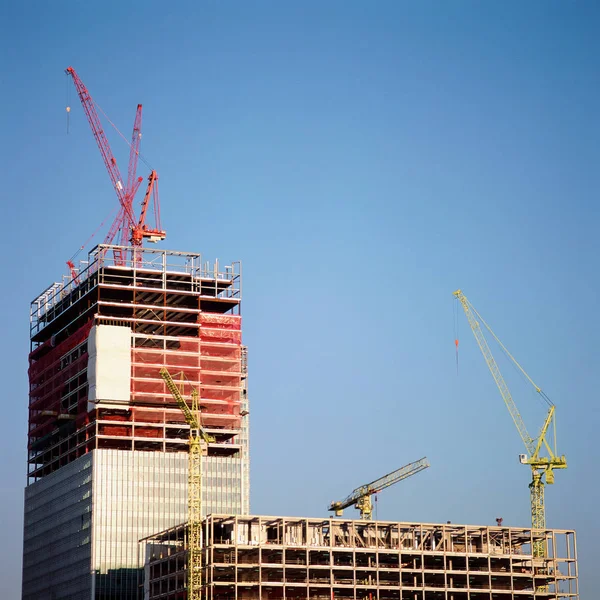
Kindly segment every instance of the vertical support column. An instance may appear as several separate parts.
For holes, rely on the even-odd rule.
[[[356,548],[355,541],[357,536],[356,535],[355,523],[351,522],[349,526],[351,531],[352,541],[352,554],[353,576],[353,594],[354,600],[358,600],[357,593],[357,574],[356,570],[357,562]]]
[[[377,594],[377,600],[380,600],[379,567],[380,562],[379,559],[379,549],[380,543],[379,545],[380,540],[379,536],[380,534],[379,529],[379,525],[375,521],[375,566],[376,572],[375,570],[376,577],[375,581]]]
[[[239,546],[238,548],[240,538],[239,533],[239,518],[236,516],[234,520],[233,529],[233,535],[234,537],[233,542],[234,546],[235,566],[234,600],[238,600],[239,595],[238,593],[239,587],[238,588],[239,579],[238,581],[239,565]]]
[[[578,563],[577,552],[576,533],[574,530],[570,535],[572,536],[573,544],[573,554],[574,564],[573,562],[574,567],[574,571],[572,574],[575,578],[575,587],[574,591],[578,598]]]
[[[286,524],[286,520],[282,518],[282,538],[281,542],[282,548],[281,561],[282,559],[282,596],[283,600],[286,600],[286,564],[287,542],[287,536],[288,530]]]
[[[398,566],[399,588],[399,599],[402,600],[403,592],[403,586],[402,575],[403,571],[402,566],[402,529],[399,525],[397,526],[398,536],[397,550],[398,552]]]
[[[334,591],[333,587],[334,583],[333,574],[333,554],[334,540],[332,524],[332,520],[330,520],[328,525],[329,529],[329,547],[328,551],[329,581],[329,597],[333,600],[334,595]]]
[[[263,518],[260,516],[258,524],[258,540],[259,562],[259,600],[262,600],[263,587],[262,582],[263,582],[262,555],[262,549],[263,542],[262,538],[263,524]]]
[[[309,528],[309,522],[306,518],[304,521],[304,527],[305,537],[304,541],[306,554],[305,564],[306,574],[306,589],[305,596],[306,600],[309,600],[309,584],[310,567],[309,536],[310,535]]]

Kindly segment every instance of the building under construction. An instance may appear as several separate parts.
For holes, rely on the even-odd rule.
[[[515,527],[387,522],[380,521],[257,516],[209,515],[203,524],[202,598],[209,600],[494,600],[577,599],[577,564],[575,532],[552,529],[540,532]],[[146,558],[144,600],[184,600],[187,562],[187,527],[179,526],[150,537],[141,543],[141,552]],[[545,558],[534,558],[533,547],[542,542],[546,550]]]
[[[203,263],[200,254],[101,245],[92,250],[75,278],[69,277],[45,290],[31,304],[31,347],[29,373],[28,485],[25,492],[23,598],[29,600],[95,598],[120,600],[138,598],[139,570],[138,542],[142,538],[187,519],[188,424],[160,375],[163,366],[186,377],[188,394],[191,387],[198,389],[204,427],[214,439],[204,457],[203,513],[220,512],[247,514],[249,503],[248,410],[246,387],[246,352],[241,339],[241,263],[224,265]]]

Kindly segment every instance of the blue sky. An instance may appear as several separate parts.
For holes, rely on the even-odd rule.
[[[163,224],[169,236],[163,247],[201,252],[208,258],[244,261],[244,336],[249,347],[252,426],[252,512],[266,514],[325,515],[327,505],[358,486],[426,454],[432,468],[380,494],[379,518],[493,524],[500,515],[508,525],[527,526],[529,472],[516,461],[523,447],[461,313],[459,373],[455,366],[452,292],[460,286],[558,408],[559,450],[567,455],[569,467],[546,492],[548,525],[578,530],[582,597],[591,597],[598,525],[598,448],[594,442],[600,422],[597,400],[598,216],[600,11],[594,2],[332,2],[271,2],[5,3],[0,8],[0,102],[2,198],[6,218],[2,237],[4,413],[1,427],[0,522],[6,542],[0,548],[1,598],[19,598],[27,407],[28,306],[31,299],[65,272],[64,263],[113,209],[117,201],[65,68],[73,64],[98,103],[128,137],[138,101],[144,104],[142,153],[159,172]],[[508,365],[507,379],[533,433],[544,418],[534,395]],[[111,130],[110,142],[124,172],[129,150]],[[67,136],[65,109],[69,89],[72,112]]]

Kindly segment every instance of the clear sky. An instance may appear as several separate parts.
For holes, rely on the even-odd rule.
[[[62,71],[73,64],[98,103],[128,137],[138,101],[144,104],[143,154],[159,172],[166,248],[201,252],[208,258],[244,261],[244,336],[249,347],[253,513],[323,516],[330,500],[426,454],[433,467],[379,495],[378,518],[484,524],[529,525],[528,468],[517,464],[522,444],[461,313],[459,318],[460,366],[455,364],[452,292],[460,286],[558,408],[559,449],[570,463],[547,491],[548,526],[578,529],[582,598],[594,597],[598,526],[598,341],[598,170],[600,163],[600,9],[596,2],[567,1],[329,2],[4,2],[0,8],[0,161],[4,223],[2,235],[3,395],[0,474],[0,598],[20,598],[23,491],[26,467],[28,314],[30,300],[65,272],[65,262],[116,206],[116,199],[74,90]],[[537,397],[507,366],[512,391],[534,433],[544,418]],[[111,129],[109,137],[124,172],[129,152],[125,143]],[[66,130],[66,101],[72,105],[69,135]]]

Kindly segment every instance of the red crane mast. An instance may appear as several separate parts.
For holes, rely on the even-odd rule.
[[[137,106],[130,148],[128,175],[126,187],[126,200],[131,209],[133,215],[133,201],[143,179],[142,177],[136,177],[139,154],[139,150],[142,136],[141,130],[142,124],[142,105],[138,104]],[[121,228],[121,235],[119,245],[125,246],[129,243],[128,234],[133,227],[135,223],[131,222]],[[120,211],[122,214],[123,226],[125,219],[125,212],[121,207]],[[111,241],[106,243],[112,243],[112,239]]]
[[[125,192],[126,201],[133,214],[133,201],[143,179],[142,177],[136,177],[137,167],[139,155],[139,149],[141,141],[142,105],[138,103],[137,107],[130,147],[130,152],[128,172],[128,177]],[[120,236],[119,245],[124,246],[129,244],[128,234],[135,224],[128,221],[125,214],[125,210],[122,206],[111,230],[105,239],[105,243],[112,243],[116,234],[120,229]]]
[[[128,174],[126,189],[126,194],[131,202],[143,178],[139,177],[136,181],[136,176],[142,133],[141,134],[142,120],[142,105],[138,103],[137,107],[132,136],[132,141],[130,147],[130,152]]]
[[[141,246],[145,237],[151,242],[156,242],[164,239],[166,235],[165,231],[160,229],[160,212],[158,190],[158,175],[155,170],[152,170],[148,178],[148,184],[146,192],[142,202],[140,215],[138,223],[132,228],[131,239],[132,246]],[[157,228],[148,228],[145,222],[150,199],[152,195],[154,206],[155,217]]]

